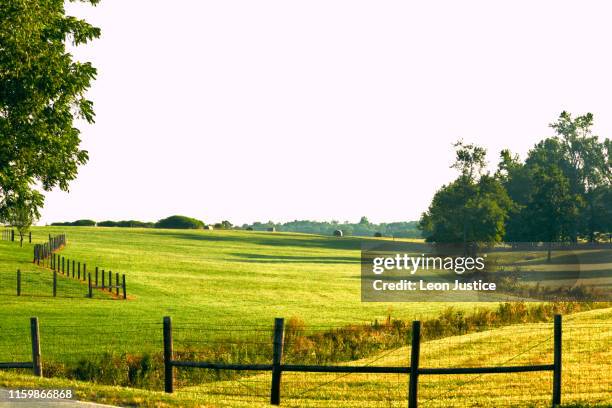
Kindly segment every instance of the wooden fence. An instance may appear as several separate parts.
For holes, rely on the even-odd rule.
[[[50,288],[53,297],[57,297],[58,293],[58,275],[67,278],[77,279],[83,283],[87,282],[87,297],[94,298],[94,289],[99,289],[103,291],[108,291],[112,296],[113,292],[117,298],[127,299],[127,287],[125,274],[121,275],[115,272],[115,284],[113,284],[113,275],[111,271],[106,274],[104,270],[99,275],[97,266],[93,280],[90,272],[86,276],[86,264],[83,264],[83,273],[81,273],[81,266],[79,261],[76,268],[73,260],[72,278],[69,273],[70,271],[69,267],[67,274],[62,267],[61,273],[56,270],[52,270],[53,276],[52,284]],[[23,293],[23,276],[21,270],[18,268],[16,278],[16,295],[20,297]],[[75,274],[74,270],[78,268],[78,272]],[[62,265],[71,264],[62,262]],[[105,280],[108,275],[108,281]],[[99,279],[101,276],[101,282]]]
[[[12,241],[14,242],[15,235],[15,231],[12,229],[6,228],[2,230],[1,239],[2,240],[8,241]]]
[[[45,261],[55,255],[54,252],[62,248],[66,245],[66,234],[59,234],[61,235],[53,236],[49,235],[48,242],[41,244],[35,244],[33,250],[33,262],[40,266],[41,262],[45,265]]]
[[[280,387],[283,372],[328,373],[366,373],[389,374],[408,374],[407,394],[408,408],[416,408],[418,401],[418,381],[420,376],[426,375],[520,373],[542,371],[551,371],[553,383],[552,390],[552,407],[561,404],[562,336],[562,315],[555,315],[553,332],[554,342],[554,352],[552,364],[481,367],[427,368],[419,366],[421,339],[420,331],[421,321],[414,321],[412,325],[411,353],[410,366],[328,366],[283,364],[284,328],[284,319],[280,318],[275,319],[274,332],[272,343],[273,350],[272,361],[268,364],[238,364],[216,363],[204,361],[180,361],[174,359],[174,353],[172,329],[172,322],[170,317],[164,317],[163,322],[164,365],[165,377],[164,383],[165,392],[170,393],[174,392],[174,369],[187,368],[195,368],[219,370],[246,371],[271,371],[272,375],[270,391],[270,404],[275,405],[280,405],[281,398]]]
[[[0,362],[0,369],[32,369],[35,376],[42,377],[42,363],[40,341],[38,317],[32,317],[30,321],[31,345],[32,349],[32,361],[26,362],[5,362],[7,363]]]

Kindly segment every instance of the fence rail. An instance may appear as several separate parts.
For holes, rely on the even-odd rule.
[[[161,319],[126,319],[118,326],[49,317],[41,322],[45,375],[71,378],[78,372],[78,380],[163,391],[168,384],[176,391],[177,401],[200,403],[203,397],[228,402],[261,403],[272,398],[272,369],[277,367],[278,403],[294,405],[386,407],[407,405],[408,395],[420,406],[441,407],[474,405],[485,406],[551,405],[551,391],[566,403],[589,403],[611,400],[612,381],[608,346],[612,333],[609,308],[581,318],[569,316],[563,322],[563,356],[560,351],[561,320],[552,323],[542,322],[476,326],[454,334],[445,334],[434,331],[430,320],[422,320],[419,337],[414,323],[408,323],[399,343],[388,343],[384,338],[397,327],[393,324],[360,326],[319,325],[306,328],[292,318],[283,323],[283,337],[273,335],[282,331],[268,324],[247,324],[229,319],[221,323],[207,323],[203,319],[169,320],[165,326]],[[0,368],[33,369],[27,325],[5,319],[0,325]],[[366,352],[352,356],[341,353],[358,345]],[[384,347],[372,347],[371,340]],[[85,372],[79,367],[91,367]]]
[[[280,405],[280,387],[283,372],[328,373],[365,373],[388,374],[408,374],[408,408],[416,408],[418,404],[418,378],[423,375],[522,373],[526,372],[553,371],[552,401],[553,408],[561,403],[562,337],[562,315],[555,315],[553,332],[554,342],[553,350],[554,354],[552,364],[481,367],[425,368],[419,366],[421,336],[420,332],[421,326],[421,321],[414,321],[412,326],[410,366],[405,367],[373,366],[331,366],[282,364],[285,331],[284,326],[284,319],[280,318],[275,319],[274,332],[272,346],[273,352],[271,364],[238,364],[216,363],[205,361],[185,361],[175,360],[172,329],[172,321],[170,317],[163,317],[163,328],[165,392],[170,393],[174,392],[174,368],[192,368],[239,371],[272,371],[272,378],[270,392],[270,404],[275,405]]]
[[[39,325],[38,318],[33,316],[30,320],[30,330],[32,354],[32,361],[26,362],[0,362],[0,369],[32,369],[35,376],[42,377],[42,363],[40,342]]]

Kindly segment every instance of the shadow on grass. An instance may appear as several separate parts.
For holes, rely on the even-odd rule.
[[[206,231],[190,233],[153,231],[150,233],[168,237],[190,240],[214,242],[227,242],[251,244],[266,246],[285,247],[298,247],[323,248],[345,250],[360,250],[362,242],[369,239],[360,237],[347,237],[339,238],[318,236],[306,237],[293,234],[277,233],[264,233],[266,232],[239,235],[229,234],[210,233]]]
[[[326,264],[358,264],[361,262],[359,257],[339,256],[300,256],[278,255],[268,255],[244,253],[234,253],[233,255],[241,258],[238,262],[255,263],[303,263]]]

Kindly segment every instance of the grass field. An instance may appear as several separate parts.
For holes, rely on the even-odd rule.
[[[161,346],[161,319],[170,314],[178,326],[198,328],[213,337],[227,328],[241,328],[232,334],[247,338],[264,326],[265,343],[274,317],[297,318],[312,330],[385,320],[389,317],[406,320],[432,318],[447,308],[450,303],[362,303],[360,296],[360,251],[362,239],[346,237],[342,239],[302,234],[234,231],[190,231],[143,229],[66,227],[40,227],[33,230],[33,242],[44,242],[49,234],[67,233],[68,244],[60,253],[64,257],[86,263],[91,273],[97,267],[127,275],[129,301],[114,300],[98,291],[93,299],[86,299],[87,286],[74,281],[63,281],[63,288],[72,296],[54,298],[41,292],[16,297],[12,291],[16,268],[31,273],[38,273],[50,282],[51,273],[32,264],[32,245],[0,241],[0,361],[26,360],[29,356],[29,316],[40,318],[43,354],[47,360],[74,361],[108,352],[159,353]],[[311,375],[307,379],[296,374],[285,377],[289,405],[339,406],[333,401],[346,400],[345,406],[359,406],[360,401],[373,405],[392,406],[403,399],[406,378],[348,377],[342,382],[329,375]],[[184,389],[171,398],[151,392],[122,389],[118,394],[141,401],[150,401],[158,397],[171,405],[197,404],[203,394],[216,405],[227,399],[227,393],[219,393],[223,388],[248,390],[267,393],[268,377],[261,375],[237,381],[220,381],[213,384]],[[488,345],[494,347],[501,360],[529,343],[527,333],[545,333],[534,326],[517,333],[500,331],[492,332]],[[596,353],[592,364],[599,365],[602,345],[608,349],[604,357],[609,357],[610,336],[604,333],[581,345],[587,353]],[[469,348],[468,343],[476,343],[480,337],[475,334],[457,340],[458,357],[479,360],[478,350]],[[401,349],[372,357],[387,362],[406,363],[407,350]],[[453,303],[454,309],[469,311],[479,307],[494,308],[495,303]],[[429,387],[424,379],[424,393],[462,381],[448,378]],[[590,319],[611,322],[612,315],[603,313],[585,316],[585,324],[591,324]],[[0,373],[0,382],[27,381],[29,377]],[[319,393],[307,389],[309,383],[318,389],[326,377],[335,385]],[[119,388],[96,386],[95,390],[113,400],[111,396]],[[549,381],[535,374],[525,376],[542,385],[538,390],[545,390]],[[437,352],[448,363],[456,362],[452,355]],[[267,400],[261,397],[247,400],[245,406]],[[599,391],[588,402],[602,402]],[[82,382],[79,386],[92,399],[92,394]],[[240,405],[243,398],[237,397],[230,403]],[[518,394],[524,384],[512,385]],[[539,394],[533,401],[538,403],[545,397]],[[512,346],[505,352],[499,352],[500,347]],[[53,366],[47,366],[48,374],[53,375]],[[600,383],[610,385],[609,376]],[[531,257],[530,262],[535,265],[539,259]],[[476,389],[484,387],[485,382],[476,384]],[[508,339],[516,339],[517,343],[507,344]],[[463,395],[468,402],[471,395]]]
[[[5,298],[0,316],[21,317],[26,318],[34,314],[43,319],[69,319],[75,322],[94,322],[101,316],[111,316],[129,321],[161,321],[162,315],[171,315],[176,319],[196,319],[204,324],[259,324],[272,322],[273,318],[298,316],[311,325],[327,324],[336,325],[385,319],[388,314],[406,319],[436,315],[446,304],[426,303],[410,304],[361,303],[360,298],[360,239],[323,237],[303,234],[227,231],[183,231],[107,228],[49,228],[34,228],[33,241],[43,243],[48,233],[68,232],[68,246],[60,252],[65,257],[87,263],[90,272],[94,266],[127,274],[130,302],[56,298]],[[22,250],[14,243],[0,241],[0,274],[6,279],[12,279],[16,269],[35,270],[31,262],[31,245],[25,244]],[[465,304],[470,310],[475,304]]]

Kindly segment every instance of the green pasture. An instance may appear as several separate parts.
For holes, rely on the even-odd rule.
[[[33,243],[44,242],[50,234],[67,233],[68,245],[58,253],[66,258],[86,264],[92,274],[95,268],[126,274],[129,301],[115,300],[101,291],[94,291],[94,299],[86,299],[87,284],[60,278],[63,290],[59,290],[57,299],[50,296],[51,271],[32,264],[32,245],[25,243],[23,249],[15,242],[0,241],[0,327],[20,335],[27,334],[29,316],[39,316],[48,354],[64,358],[83,352],[100,352],[106,349],[136,352],[159,349],[162,316],[172,316],[176,325],[196,322],[200,327],[271,326],[275,317],[298,318],[308,327],[333,327],[384,320],[389,317],[409,320],[434,316],[451,304],[447,302],[363,303],[360,297],[360,251],[363,238],[344,237],[340,238],[305,234],[238,231],[173,230],[89,227],[38,227],[33,229]],[[17,268],[33,280],[40,275],[40,282],[47,282],[46,295],[43,287],[32,291],[24,283],[23,296],[15,297],[13,288]],[[493,307],[495,303],[451,303],[456,308],[469,311],[479,307]],[[544,265],[545,253],[539,252],[526,257],[526,263]],[[10,347],[6,340],[0,346],[0,353]]]

